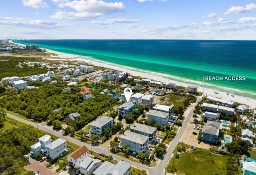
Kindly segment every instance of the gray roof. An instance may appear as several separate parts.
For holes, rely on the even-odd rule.
[[[141,132],[149,134],[153,134],[156,130],[157,128],[145,125],[145,124],[136,123],[129,128],[135,130],[136,130]]]
[[[242,129],[242,136],[245,136],[254,137],[253,132],[248,129]]]
[[[219,135],[219,133],[220,123],[212,121],[207,121],[207,122],[202,129],[202,133],[205,133],[213,135]]]
[[[93,175],[107,175],[107,174],[115,165],[109,162],[105,161],[104,163],[93,172]]]
[[[234,110],[236,109],[224,106],[219,106],[218,109],[219,110],[227,111],[232,112],[236,111]]]
[[[119,137],[122,139],[129,140],[129,141],[134,142],[140,144],[144,144],[148,139],[148,137],[143,135],[139,134],[129,131],[125,131],[125,133]]]
[[[156,116],[157,117],[164,118],[168,118],[169,117],[169,113],[155,110],[149,110],[147,113],[147,115]]]
[[[76,112],[77,113],[73,113],[69,114],[70,119],[75,120],[78,116],[79,118],[80,114]]]
[[[118,107],[120,108],[124,108],[125,110],[129,110],[131,108],[135,106],[134,103],[130,102],[127,102]]]
[[[110,122],[114,120],[112,119],[114,118],[103,116],[102,117],[92,122],[90,125],[93,126],[100,128]]]
[[[147,94],[143,96],[142,99],[145,100],[151,100],[151,98],[155,97],[152,95],[147,95]]]
[[[47,148],[50,149],[54,149],[59,146],[66,142],[67,141],[61,138],[58,139],[46,145]]]
[[[85,157],[79,166],[82,168],[87,169],[89,167],[93,160],[91,157],[87,156],[88,157]]]
[[[126,171],[130,169],[131,165],[123,161],[119,161],[111,170],[108,174],[109,175],[124,175]]]
[[[218,105],[208,103],[204,103],[203,102],[202,107],[206,107],[215,108],[217,109]]]

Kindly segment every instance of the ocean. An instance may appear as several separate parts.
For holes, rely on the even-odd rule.
[[[223,40],[219,41],[213,40],[17,40],[16,42],[22,44],[34,44],[44,48],[67,53],[91,57],[91,58],[137,69],[142,70],[160,73],[169,78],[197,85],[202,84],[204,78],[205,87],[213,88],[217,90],[225,90],[231,93],[237,94],[249,97],[256,98],[256,41],[237,41]]]

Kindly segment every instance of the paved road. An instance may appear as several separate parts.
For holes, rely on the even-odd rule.
[[[160,161],[157,166],[149,170],[148,169],[148,174],[151,175],[161,175],[162,172],[164,175],[165,169],[165,168],[168,162],[172,156],[174,151],[174,150],[179,142],[189,122],[193,115],[193,110],[194,112],[195,107],[201,99],[202,98],[198,97],[196,103],[193,104],[188,107],[184,114],[186,115],[181,128],[180,128],[175,137],[170,144],[167,150],[167,152],[163,160],[160,160]]]
[[[113,154],[109,151],[101,147],[97,146],[92,146],[74,138],[68,136],[64,136],[62,133],[58,132],[47,126],[43,125],[39,123],[35,123],[15,116],[7,112],[7,116],[11,118],[21,122],[32,126],[40,130],[44,131],[48,133],[64,139],[74,144],[81,146],[85,146],[94,151],[98,153],[101,153],[107,155],[112,155],[112,157],[116,160],[120,161],[121,160],[125,161],[129,163],[133,166],[140,169],[145,170],[147,171],[149,175],[159,175],[164,172],[165,172],[165,167],[169,160],[173,154],[173,152],[181,138],[190,120],[193,115],[193,111],[198,102],[202,99],[198,98],[196,103],[187,108],[185,112],[185,119],[182,126],[179,130],[176,136],[170,144],[167,150],[167,152],[163,159],[158,162],[157,166],[153,167],[149,167],[145,165],[138,163],[132,161],[121,157],[117,155]]]
[[[16,116],[9,113],[7,113],[7,116],[11,118],[21,122],[32,126],[40,130],[44,131],[48,133],[64,139],[74,144],[81,146],[85,146],[94,151],[98,153],[101,153],[107,155],[112,155],[113,159],[118,160],[123,160],[129,163],[133,166],[140,169],[145,170],[147,171],[150,167],[147,166],[124,158],[117,155],[113,154],[109,151],[101,147],[97,146],[92,146],[74,138],[67,136],[65,136],[61,133],[57,131],[56,131],[49,127],[41,124],[39,123],[35,123],[21,118]]]

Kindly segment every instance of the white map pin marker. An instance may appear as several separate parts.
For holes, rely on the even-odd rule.
[[[124,90],[124,94],[127,102],[130,100],[132,93],[132,92],[131,88],[125,88]]]

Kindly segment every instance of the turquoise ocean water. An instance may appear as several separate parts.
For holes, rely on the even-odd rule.
[[[213,76],[224,77],[224,79],[217,81],[209,80],[205,81],[207,87],[213,88],[219,90],[223,90],[224,89],[229,92],[254,98],[256,98],[256,41],[226,41],[204,40],[20,40],[15,42],[23,44],[33,44],[38,45],[44,48],[67,53],[79,55],[88,56],[98,60],[109,62],[141,70],[160,73],[169,78],[186,82],[190,82],[194,84],[201,84],[204,76]],[[227,80],[226,78],[231,76],[241,76],[245,78],[245,80]]]

